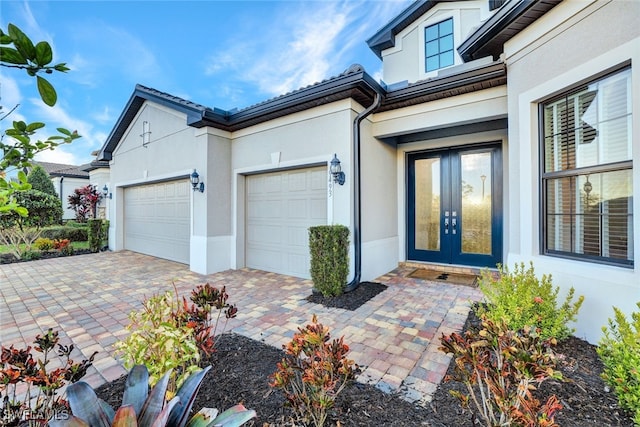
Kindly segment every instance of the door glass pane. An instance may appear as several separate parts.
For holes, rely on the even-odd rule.
[[[492,235],[491,221],[492,217],[492,183],[491,152],[482,153],[464,154],[460,155],[461,163],[461,211],[457,227],[461,237],[461,248],[463,253],[482,254],[489,255],[493,252],[491,247]]]
[[[440,158],[431,158],[415,160],[415,248],[418,250],[440,250]]]

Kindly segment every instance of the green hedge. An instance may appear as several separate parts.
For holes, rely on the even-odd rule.
[[[310,269],[311,277],[313,281],[315,290],[320,292],[324,296],[336,296],[342,294],[346,285],[349,268],[348,248],[349,242],[349,230],[346,226],[340,225],[325,225],[309,227]]]
[[[96,253],[100,251],[102,247],[103,235],[104,234],[103,229],[102,219],[88,219],[88,227],[89,231],[88,236],[89,248],[91,252]]]
[[[56,240],[68,239],[71,241],[75,242],[88,241],[88,229],[86,226],[81,228],[75,226],[71,227],[67,226],[56,226],[44,228],[40,237]]]

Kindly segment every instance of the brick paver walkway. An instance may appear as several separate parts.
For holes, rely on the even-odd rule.
[[[0,265],[0,338],[3,346],[31,344],[36,336],[51,327],[60,331],[61,344],[75,344],[73,358],[78,360],[99,352],[85,380],[95,387],[120,377],[126,371],[114,354],[114,343],[125,336],[129,312],[140,308],[143,299],[155,293],[176,287],[181,295],[187,295],[196,285],[208,282],[219,287],[226,284],[230,302],[239,306],[238,316],[229,323],[227,330],[279,347],[289,341],[298,327],[309,323],[314,312],[322,323],[329,327],[333,337],[344,336],[351,349],[349,357],[365,368],[357,381],[373,384],[385,392],[397,392],[407,400],[418,403],[427,402],[444,376],[450,359],[437,349],[440,335],[462,328],[472,301],[480,300],[479,290],[470,287],[418,280],[406,277],[414,268],[402,266],[376,280],[389,288],[355,311],[326,307],[306,301],[312,286],[311,281],[251,269],[231,270],[205,276],[191,272],[185,265],[127,251],[120,251],[4,265]]]

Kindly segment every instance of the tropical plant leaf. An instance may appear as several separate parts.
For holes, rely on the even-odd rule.
[[[49,43],[44,41],[40,41],[42,42],[37,43],[35,47],[35,61],[38,66],[43,67],[50,63],[53,58],[53,53],[51,47]]]
[[[37,80],[38,91],[39,91],[41,98],[44,103],[49,106],[54,106],[57,101],[57,94],[54,88],[47,80],[40,76],[36,76]]]
[[[23,55],[19,53],[16,49],[11,48],[2,46],[0,49],[0,57],[2,62],[13,64],[23,65],[28,63],[28,62]]]
[[[171,370],[169,370],[156,384],[152,389],[143,406],[138,418],[140,424],[144,426],[151,425],[157,418],[160,413],[161,413],[164,406],[167,387],[170,378]]]
[[[189,415],[199,389],[206,374],[211,369],[211,365],[205,368],[193,373],[189,376],[178,390],[176,395],[180,398],[180,402],[169,418],[169,425],[176,427],[184,427],[188,420]]]
[[[110,427],[110,423],[108,417],[105,413],[94,391],[87,383],[80,381],[69,386],[67,390],[68,401],[73,414],[77,417],[85,421],[92,427]]]
[[[149,375],[146,366],[142,365],[135,365],[130,371],[127,378],[122,403],[122,405],[132,405],[136,414],[140,414],[144,405],[146,399],[148,395],[148,385]]]
[[[115,414],[113,422],[111,427],[137,427],[138,425],[134,408],[130,405],[124,405],[119,408]]]

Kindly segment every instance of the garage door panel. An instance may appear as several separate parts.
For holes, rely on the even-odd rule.
[[[246,185],[247,193],[246,246],[246,266],[254,268],[302,277],[309,277],[308,227],[315,225],[326,224],[327,199],[327,174],[326,167],[318,167],[248,176]]]
[[[189,263],[190,229],[190,183],[185,180],[181,180],[126,188],[124,195],[124,247],[130,250],[184,263]]]

